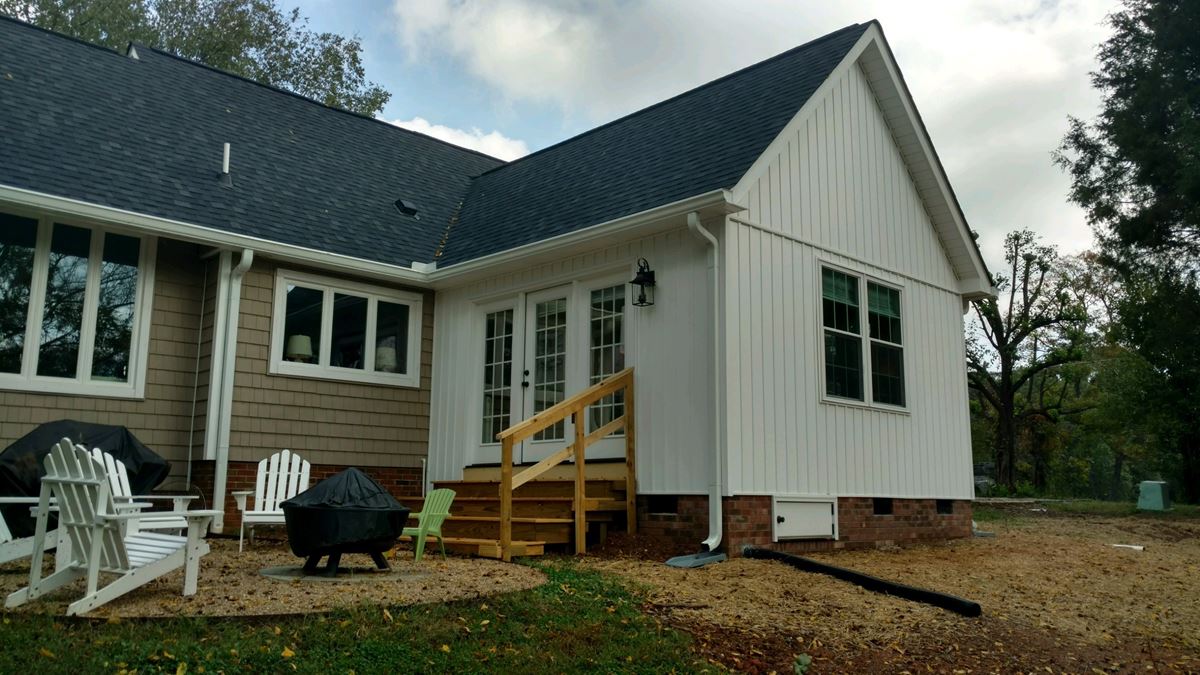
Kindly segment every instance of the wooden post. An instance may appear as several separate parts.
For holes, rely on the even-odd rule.
[[[502,439],[501,478],[499,489],[500,507],[500,535],[499,544],[501,557],[506,562],[511,562],[512,554],[512,514],[513,440],[511,436]]]
[[[573,414],[575,458],[576,471],[574,503],[575,507],[575,551],[577,555],[586,552],[586,485],[585,462],[585,414],[586,406],[581,405]]]
[[[626,471],[626,498],[627,532],[632,535],[637,533],[636,500],[636,431],[634,381],[630,372],[628,384],[625,389],[624,412],[625,419]]]

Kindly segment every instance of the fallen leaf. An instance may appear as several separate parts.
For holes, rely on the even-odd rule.
[[[281,656],[286,659],[294,656],[295,652],[288,647],[285,647],[281,653]]]
[[[447,644],[442,644],[440,648],[442,652],[446,653],[450,653],[451,649],[449,645]]]
[[[49,650],[43,647],[39,647],[38,651],[40,655],[46,658],[52,658],[50,659],[56,658],[55,654]]]

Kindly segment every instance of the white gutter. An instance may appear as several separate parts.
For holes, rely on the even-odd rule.
[[[562,257],[564,248],[577,246],[584,248],[598,240],[607,240],[626,232],[636,230],[650,234],[647,230],[648,225],[673,219],[690,212],[707,211],[724,215],[747,210],[733,203],[729,190],[719,189],[698,195],[578,230],[467,261],[439,268],[429,274],[428,281],[437,286],[447,286],[462,283],[474,276],[496,274],[496,268],[508,264],[528,265],[530,257],[540,254],[553,254],[558,257]]]
[[[230,270],[225,307],[224,333],[221,337],[223,361],[212,361],[214,367],[222,369],[219,398],[219,416],[217,420],[217,434],[214,472],[213,507],[223,512],[224,508],[228,469],[229,445],[237,346],[242,279],[254,260],[254,250],[244,248],[237,266]],[[223,531],[223,514],[213,520],[212,531],[219,533]],[[210,432],[211,425],[206,425],[206,437]],[[222,261],[226,259],[226,254],[222,254]]]
[[[48,211],[71,217],[85,224],[118,225],[136,233],[150,234],[227,249],[254,249],[259,255],[267,255],[291,262],[321,267],[326,270],[371,277],[376,279],[424,285],[429,273],[407,267],[370,261],[362,259],[225,231],[175,220],[142,214],[121,209],[9,186],[0,185],[0,201],[16,204],[40,211]]]
[[[721,341],[722,326],[720,292],[721,288],[720,271],[720,248],[718,240],[702,225],[698,214],[694,211],[687,214],[688,230],[696,237],[706,242],[711,254],[711,263],[713,303],[713,390],[714,400],[713,429],[713,452],[711,478],[709,489],[709,537],[702,542],[703,551],[716,551],[722,542],[723,524],[722,496],[723,466],[723,391],[721,385],[722,360]]]

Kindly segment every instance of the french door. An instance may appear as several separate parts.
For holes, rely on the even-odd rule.
[[[476,459],[482,462],[499,462],[500,452],[494,436],[508,426],[544,410],[625,367],[625,326],[626,284],[617,279],[606,282],[575,283],[527,293],[483,309],[483,399],[481,444]],[[537,462],[574,441],[574,428],[570,418],[547,428],[514,448],[514,462]],[[586,419],[588,433],[623,414],[623,400],[618,393],[599,402],[588,410]],[[622,457],[623,442],[619,433],[589,447],[588,458]]]

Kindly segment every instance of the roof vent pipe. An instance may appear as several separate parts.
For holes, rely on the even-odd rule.
[[[223,187],[232,187],[232,181],[230,173],[230,164],[231,144],[227,142],[223,144],[223,149],[222,168],[220,176],[220,182]]]

